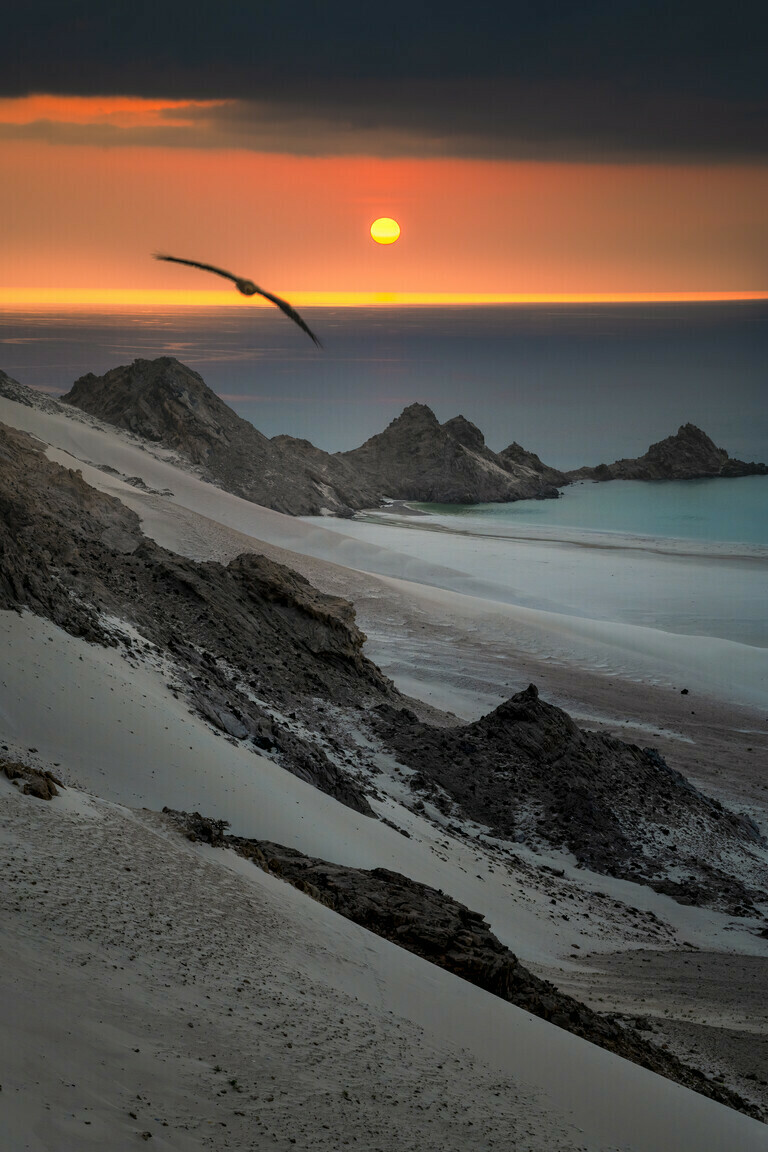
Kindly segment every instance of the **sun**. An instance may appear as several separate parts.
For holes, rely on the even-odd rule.
[[[370,228],[370,234],[374,241],[379,244],[385,245],[394,243],[399,238],[401,230],[399,225],[394,219],[387,217],[382,217],[374,221]]]

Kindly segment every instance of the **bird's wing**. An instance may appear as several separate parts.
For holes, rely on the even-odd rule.
[[[278,307],[291,319],[306,332],[318,347],[322,347],[322,344],[318,337],[314,334],[295,309],[286,301],[257,287],[257,293],[261,295],[273,303]]]
[[[229,272],[213,266],[203,263],[162,254],[156,253],[154,255],[155,259],[182,264],[202,269],[219,275],[229,279],[236,283],[241,278]]]

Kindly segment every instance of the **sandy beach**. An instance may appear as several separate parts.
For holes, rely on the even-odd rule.
[[[4,1040],[0,1080],[19,1148],[133,1147],[145,1130],[161,1148],[279,1147],[464,1148],[711,1150],[765,1147],[765,1128],[505,1005],[354,926],[227,853],[187,845],[155,815],[165,804],[228,819],[239,834],[268,838],[339,863],[392,868],[445,891],[486,916],[496,934],[535,970],[599,1008],[653,1017],[665,1043],[682,1054],[695,1045],[708,1069],[766,1107],[764,988],[768,943],[750,923],[705,908],[685,907],[643,886],[587,872],[562,853],[542,859],[550,873],[531,871],[527,854],[482,837],[469,841],[407,808],[396,765],[382,762],[375,809],[397,827],[364,818],[208,727],[173,689],[172,670],[150,657],[91,646],[28,614],[2,613],[0,733],[5,755],[60,772],[69,788],[47,806],[0,786],[7,824],[0,843],[9,861],[2,939],[13,981],[5,990],[10,1029],[27,1028],[22,1054]],[[619,596],[604,600],[602,619],[568,613],[577,544],[525,541],[513,581],[503,582],[480,541],[469,564],[451,541],[425,551],[418,528],[293,520],[221,492],[172,460],[92,421],[0,400],[0,420],[31,432],[49,446],[46,454],[138,512],[146,535],[187,557],[224,561],[251,549],[295,567],[320,588],[354,602],[370,655],[427,716],[439,709],[472,720],[530,682],[584,726],[656,748],[700,787],[768,827],[765,714],[768,651],[722,635],[679,634],[620,618]],[[590,558],[582,578],[596,596],[605,558],[623,565],[631,561],[618,549]],[[659,565],[681,565],[705,586],[707,560],[663,556]],[[735,565],[746,589],[755,579],[756,563]],[[691,956],[708,979],[686,979]],[[654,996],[640,976],[651,965]],[[738,1000],[728,997],[739,964]],[[124,482],[137,475],[152,492]]]

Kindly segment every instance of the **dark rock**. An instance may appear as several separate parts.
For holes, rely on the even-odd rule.
[[[272,842],[226,835],[224,844],[266,871],[279,876],[304,893],[357,924],[494,995],[595,1044],[704,1095],[760,1118],[758,1110],[733,1092],[649,1042],[639,1030],[612,1017],[599,1014],[524,968],[514,953],[496,938],[483,916],[441,892],[386,868],[365,870],[328,863]],[[169,813],[174,825],[187,834],[200,826],[200,814]]]
[[[340,598],[324,595],[291,569],[249,552],[227,564],[197,563],[165,550],[142,536],[138,517],[118,501],[88,486],[80,475],[48,461],[35,440],[0,425],[0,609],[30,608],[80,638],[114,646],[118,642],[102,622],[104,612],[132,622],[143,636],[173,657],[191,704],[211,723],[230,738],[273,744],[283,766],[361,813],[373,814],[360,788],[312,742],[273,725],[269,708],[286,711],[288,703],[323,698],[354,706],[395,696],[393,686],[363,654],[364,635],[356,626],[353,606]],[[264,706],[255,703],[237,681],[249,682],[259,667],[269,672],[263,679]]]
[[[764,842],[759,831],[749,817],[731,812],[696,789],[682,774],[670,768],[655,749],[641,749],[608,736],[582,731],[565,712],[542,701],[533,684],[476,722],[449,728],[431,727],[390,703],[375,708],[372,721],[381,738],[413,772],[411,789],[428,798],[438,789],[468,816],[501,837],[534,839],[572,852],[580,864],[594,870],[650,885],[684,902],[729,907],[736,901],[747,907],[760,898],[758,888],[749,888],[725,861],[741,859],[756,876],[760,866],[749,849]],[[692,878],[685,882],[670,879],[685,867]],[[709,864],[710,856],[723,863]]]
[[[13,782],[18,782],[23,794],[44,800],[49,800],[58,795],[58,789],[65,787],[60,779],[50,771],[30,767],[17,762],[0,760],[0,773]]]
[[[146,439],[170,447],[204,470],[204,475],[232,493],[265,506],[294,515],[312,515],[327,511],[350,515],[350,509],[376,505],[379,498],[343,460],[314,447],[307,441],[284,436],[269,440],[248,421],[241,418],[205,384],[201,376],[171,356],[151,360],[139,359],[99,376],[90,373],[78,379],[62,400],[107,422],[130,431]]]
[[[617,479],[654,480],[677,479],[693,479],[711,477],[731,477],[749,475],[765,475],[768,471],[765,464],[748,463],[730,458],[725,450],[717,447],[707,435],[693,424],[688,423],[680,427],[676,434],[651,445],[645,455],[639,458],[619,460],[610,465],[601,464],[594,468],[585,467],[567,473],[569,480],[590,479],[602,481]]]
[[[340,455],[382,494],[397,499],[463,504],[490,501],[509,501],[540,496],[553,485],[550,471],[536,458],[538,469],[527,460],[496,454],[486,447],[481,430],[460,415],[440,425],[431,409],[422,404],[411,404],[381,433],[372,437],[359,448]]]

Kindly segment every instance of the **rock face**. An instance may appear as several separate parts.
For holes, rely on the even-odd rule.
[[[195,372],[169,356],[150,361],[140,359],[99,376],[89,374],[77,380],[63,401],[107,422],[175,450],[201,468],[206,476],[230,492],[282,512],[297,515],[333,514],[345,516],[357,509],[377,507],[385,496],[436,502],[461,503],[557,497],[557,486],[568,482],[565,475],[542,464],[538,457],[514,444],[497,455],[487,448],[481,430],[459,415],[441,426],[428,406],[412,404],[384,431],[353,451],[331,455],[303,440],[284,435],[268,439],[230,409]]]
[[[468,503],[514,500],[558,495],[553,480],[554,475],[567,484],[563,475],[545,467],[533,454],[515,454],[516,444],[497,455],[486,446],[483,435],[475,425],[460,415],[441,425],[430,408],[422,404],[412,404],[381,433],[371,438],[359,448],[340,455],[384,495],[401,499],[443,503]]]
[[[281,877],[301,891],[355,923],[496,996],[593,1043],[709,1097],[759,1117],[758,1111],[735,1094],[651,1043],[634,1028],[623,1025],[611,1016],[601,1015],[528,970],[511,950],[496,938],[483,916],[443,893],[384,867],[368,870],[332,864],[276,843],[226,835],[226,822],[164,808],[167,820],[190,839],[232,849],[266,871]]]
[[[172,686],[222,737],[268,755],[290,771],[359,812],[372,813],[365,791],[375,791],[376,767],[369,748],[390,748],[409,769],[415,809],[476,821],[503,836],[566,849],[591,869],[648,884],[681,902],[716,905],[736,914],[748,914],[768,884],[756,826],[701,794],[653,752],[578,729],[565,713],[544,703],[532,687],[473,724],[444,728],[421,723],[382,673],[363,653],[364,638],[347,601],[320,592],[294,571],[251,552],[227,564],[194,562],[162,548],[142,534],[136,513],[85,483],[80,473],[50,462],[32,436],[0,426],[0,610],[27,608],[88,641],[120,647],[128,661],[158,655],[171,666]],[[368,752],[353,735],[367,724],[373,727]],[[115,621],[129,621],[135,630],[131,635]]]
[[[344,514],[355,508],[369,507],[379,503],[376,491],[362,483],[360,477],[341,459],[315,448],[307,442],[283,436],[270,440],[229,408],[204,382],[198,374],[170,356],[152,360],[135,360],[132,364],[115,368],[100,377],[90,373],[78,379],[62,400],[105,421],[173,449],[203,469],[208,478],[238,496],[291,515]]]
[[[617,479],[646,480],[693,479],[712,477],[732,477],[750,475],[765,475],[768,471],[765,464],[732,459],[724,449],[718,448],[704,432],[689,422],[680,427],[676,434],[651,445],[643,457],[619,460],[610,465],[601,464],[593,468],[586,467],[567,473],[569,480],[588,479],[603,481]]]
[[[303,699],[352,706],[396,696],[391,684],[361,652],[365,637],[355,624],[353,606],[340,598],[323,595],[293,570],[252,553],[241,555],[227,565],[190,561],[162,548],[142,535],[137,516],[115,499],[92,489],[78,473],[49,462],[33,438],[0,425],[0,609],[29,608],[79,637],[105,644],[131,643],[105,623],[105,613],[133,623],[143,637],[172,660],[178,671],[179,685],[198,712],[229,738],[249,742],[255,749],[272,752],[290,771],[359,811],[372,813],[359,786],[288,716]]]
[[[681,774],[671,770],[657,752],[579,729],[565,712],[540,700],[533,684],[475,723],[449,729],[432,727],[418,721],[414,715],[385,704],[378,709],[378,731],[404,764],[416,771],[409,784],[415,793],[440,809],[445,793],[464,813],[502,838],[515,838],[569,850],[581,864],[596,871],[644,883],[687,904],[713,904],[736,913],[754,914],[753,901],[764,902],[760,891],[767,881],[765,862],[752,850],[763,844],[759,831],[749,818],[733,814],[694,788]],[[732,864],[738,857],[754,884],[745,884]]]

